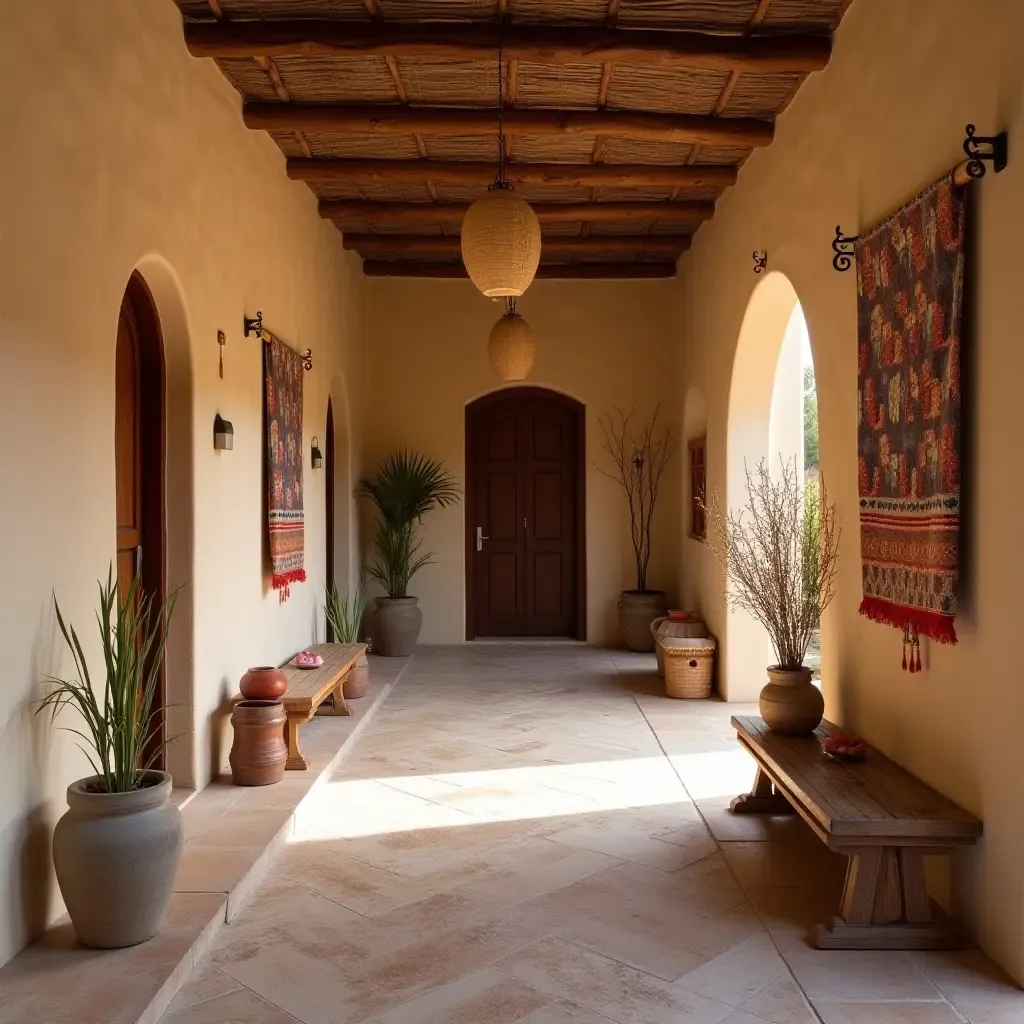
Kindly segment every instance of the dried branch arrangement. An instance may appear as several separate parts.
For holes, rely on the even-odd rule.
[[[647,575],[651,552],[651,528],[663,474],[680,445],[670,429],[658,423],[661,406],[660,402],[649,421],[641,424],[634,422],[635,409],[627,413],[616,407],[611,413],[601,413],[599,420],[603,435],[602,446],[614,462],[614,471],[608,471],[597,466],[598,470],[618,483],[624,489],[630,512],[631,536],[634,551],[637,577],[637,592],[647,592]]]
[[[818,486],[803,487],[799,481],[795,460],[781,461],[781,472],[774,476],[763,459],[753,470],[746,468],[747,503],[739,513],[725,511],[716,496],[706,506],[708,547],[725,569],[731,585],[727,599],[731,606],[747,611],[763,624],[770,636],[779,667],[788,670],[801,668],[812,635],[820,622],[821,614],[833,598],[840,533],[833,504],[829,505],[823,477]]]

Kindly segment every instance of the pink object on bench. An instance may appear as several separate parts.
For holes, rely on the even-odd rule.
[[[296,667],[308,669],[321,667],[324,663],[322,657],[314,651],[307,650],[296,655],[295,660]]]

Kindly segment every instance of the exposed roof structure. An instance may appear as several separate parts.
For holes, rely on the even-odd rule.
[[[270,133],[286,156],[289,176],[306,182],[320,201],[321,214],[337,223],[348,246],[361,254],[368,275],[461,276],[458,236],[462,214],[493,179],[497,160],[498,46],[502,46],[501,82],[510,179],[538,213],[544,233],[540,277],[671,277],[680,254],[754,148],[771,143],[775,120],[809,73],[827,65],[833,31],[851,0],[176,0],[185,18],[185,39],[192,54],[213,58],[244,99],[245,124]]]

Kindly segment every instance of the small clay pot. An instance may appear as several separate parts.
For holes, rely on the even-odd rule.
[[[234,784],[244,786],[261,786],[279,782],[284,775],[287,758],[287,748],[284,737],[284,728],[287,717],[280,701],[262,700],[242,700],[235,704],[232,713],[234,737],[229,759]]]
[[[370,671],[367,657],[364,653],[357,661],[350,671],[343,684],[343,695],[346,700],[357,699],[365,696],[370,682]]]
[[[276,701],[287,691],[287,678],[281,670],[272,666],[251,667],[243,676],[238,687],[242,696],[247,700]]]
[[[772,666],[767,669],[770,682],[760,691],[759,704],[762,718],[772,730],[788,734],[799,735],[812,733],[820,723],[824,714],[824,700],[820,690],[812,684],[812,670],[805,667],[793,670],[785,670],[777,666]]]

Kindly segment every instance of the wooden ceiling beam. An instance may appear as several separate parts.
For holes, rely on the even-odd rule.
[[[773,140],[774,124],[770,120],[694,115],[598,110],[511,109],[503,113],[505,132],[543,136],[618,136],[658,141],[744,148],[767,146]],[[496,132],[497,110],[493,108],[468,109],[417,107],[398,105],[351,106],[336,104],[283,104],[251,101],[244,106],[243,117],[248,128],[272,131],[299,131],[393,135],[434,135],[457,136],[492,135]]]
[[[676,276],[676,261],[661,261],[644,263],[598,263],[567,265],[540,265],[535,278],[554,280],[649,279],[672,278]],[[467,279],[468,275],[462,263],[439,263],[384,260],[380,261],[364,260],[363,271],[367,277],[395,277],[453,279]]]
[[[689,248],[692,239],[686,235],[648,235],[630,236],[592,234],[586,237],[549,237],[542,240],[542,253],[549,257],[556,256],[639,253],[645,255],[677,256]],[[344,233],[343,248],[371,256],[401,256],[415,254],[458,255],[461,251],[461,238],[451,235],[397,235]]]
[[[535,203],[531,205],[541,224],[578,223],[643,223],[653,221],[695,224],[713,217],[715,205],[712,201],[693,200],[670,202],[647,201],[584,203]],[[357,221],[401,225],[460,224],[470,203],[425,203],[379,202],[355,200],[321,200],[319,204],[320,217],[341,223]]]
[[[547,185],[570,187],[663,187],[724,188],[736,183],[737,167],[717,165],[682,166],[674,165],[633,165],[619,164],[579,165],[511,162],[506,168],[506,178],[514,184]],[[291,179],[321,184],[343,183],[364,184],[388,182],[421,183],[428,181],[472,185],[486,185],[494,179],[494,165],[490,162],[379,159],[319,159],[289,158],[286,165],[288,175]]]
[[[817,34],[719,35],[689,31],[626,30],[597,27],[533,25],[505,25],[501,31],[505,59],[553,65],[620,62],[664,68],[691,67],[717,71],[782,72],[809,72],[825,68],[831,55],[831,37]],[[421,23],[413,25],[373,22],[367,24],[317,19],[186,22],[184,29],[186,43],[193,56],[221,58],[265,56],[383,56],[492,61],[499,43],[498,23],[466,24]]]

